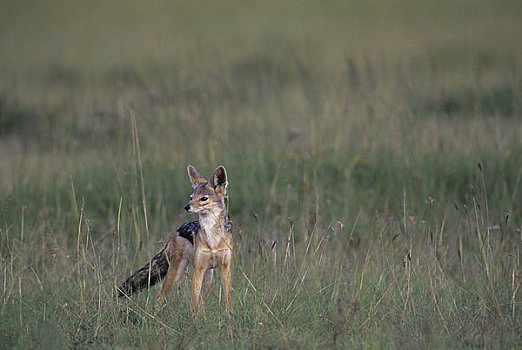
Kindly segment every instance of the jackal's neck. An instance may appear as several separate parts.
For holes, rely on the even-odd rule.
[[[212,212],[203,214],[199,213],[199,221],[201,229],[200,233],[211,249],[218,245],[223,237],[224,237],[226,220],[227,216],[225,207],[220,210],[217,210]]]

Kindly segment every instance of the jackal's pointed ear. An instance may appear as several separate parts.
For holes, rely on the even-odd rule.
[[[190,180],[194,188],[199,184],[207,182],[207,180],[201,176],[195,168],[194,166],[190,165],[188,165],[187,169]]]
[[[209,184],[214,188],[217,193],[221,195],[225,195],[226,193],[226,189],[228,184],[227,179],[227,174],[225,168],[222,166],[218,166],[214,171],[210,177]]]

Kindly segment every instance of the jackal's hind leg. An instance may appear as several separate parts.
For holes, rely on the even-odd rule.
[[[166,276],[164,283],[160,292],[157,296],[157,300],[158,302],[157,307],[161,307],[166,297],[172,289],[174,284],[179,284],[183,276],[185,270],[188,263],[188,259],[181,257],[174,257],[173,261],[172,261]]]

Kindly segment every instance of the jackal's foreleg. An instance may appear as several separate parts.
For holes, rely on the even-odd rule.
[[[231,299],[230,295],[231,289],[231,273],[230,264],[229,262],[227,263],[223,263],[220,268],[221,276],[221,280],[223,285],[225,289],[225,296],[226,300],[227,310],[229,313],[233,311],[231,303]]]
[[[197,312],[200,296],[202,286],[203,278],[207,269],[207,268],[206,264],[203,264],[199,263],[197,259],[195,259],[195,267],[193,279],[193,284],[192,305],[193,311]]]

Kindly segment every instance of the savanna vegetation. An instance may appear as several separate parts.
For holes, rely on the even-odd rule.
[[[415,348],[476,347],[521,348],[522,306],[520,286],[522,231],[522,44],[522,7],[519,1],[273,1],[255,2],[233,1],[111,1],[1,1],[0,6],[0,348],[8,348]],[[190,272],[160,312],[153,307],[158,286],[122,304],[115,298],[114,287],[158,252],[180,224],[195,217],[182,210],[192,189],[185,170],[191,163],[207,176],[219,163],[226,166],[229,178],[229,213],[234,222],[233,315],[227,316],[219,283],[215,283],[204,312],[194,318],[190,308]]]

